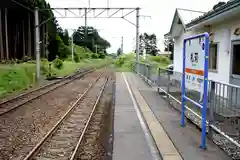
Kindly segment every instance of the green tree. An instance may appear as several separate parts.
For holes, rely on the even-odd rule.
[[[67,46],[69,46],[69,41],[70,37],[69,39],[69,34],[67,29],[64,30],[63,39],[62,37],[63,43]]]
[[[102,52],[106,53],[106,49],[110,47],[111,46],[109,42],[100,36],[97,30],[93,27],[89,27],[85,28],[85,26],[80,26],[74,34],[73,39],[74,43],[80,46],[83,46],[88,48],[89,49],[93,52],[97,51],[95,46],[98,46],[97,50],[99,51],[97,52]]]
[[[120,56],[122,54],[121,49],[122,48],[118,48],[117,52],[117,56]]]
[[[173,53],[170,55],[170,59],[173,60],[174,56],[173,58],[174,53],[173,55],[174,48],[174,44],[173,39],[167,38],[165,39],[164,40],[164,51],[167,51]]]
[[[141,34],[139,37],[140,41],[139,49],[140,47],[140,54],[142,54],[145,48],[146,53],[149,54],[153,55],[153,56],[157,55],[158,50],[157,47],[157,38],[155,34],[151,34],[143,33],[145,34]]]

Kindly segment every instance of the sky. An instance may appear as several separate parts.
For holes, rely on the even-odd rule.
[[[227,2],[227,0],[90,0],[91,7],[107,7],[107,3],[109,2],[109,7],[140,7],[140,33],[155,33],[157,37],[158,44],[158,48],[162,51],[164,50],[163,42],[165,33],[169,32],[170,28],[176,8],[181,8],[202,11],[207,11],[211,10],[214,5],[221,1]],[[88,19],[87,25],[92,26],[98,29],[99,34],[111,43],[111,48],[107,49],[109,53],[115,53],[121,44],[121,37],[123,37],[123,45],[124,53],[131,52],[135,46],[136,27],[128,22],[122,19]],[[61,8],[74,7],[78,8],[83,7],[88,7],[89,0],[47,0],[50,4],[52,8],[55,7]],[[58,21],[60,25],[64,29],[68,29],[71,35],[73,29],[76,29],[80,26],[84,25],[84,19],[82,18],[77,19],[67,18],[59,18]],[[126,17],[127,19],[134,23],[136,22],[136,12],[134,12]],[[60,16],[56,12],[54,16]],[[145,17],[150,16],[152,17]]]

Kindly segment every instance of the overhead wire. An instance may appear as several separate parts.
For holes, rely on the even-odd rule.
[[[10,0],[13,2],[26,9],[32,12],[33,12],[35,11],[26,6],[14,0]]]

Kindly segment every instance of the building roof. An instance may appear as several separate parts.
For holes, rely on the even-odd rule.
[[[181,22],[185,24],[185,25],[192,21],[194,19],[204,14],[205,12],[190,10],[185,9],[177,8],[177,11],[181,20],[183,21]]]
[[[171,25],[170,32],[169,31],[168,35],[171,35],[174,24],[178,22],[175,20],[179,19],[177,18],[178,16],[181,21],[184,28],[185,28],[188,23],[191,22],[192,19],[199,17],[199,16],[204,14],[205,12],[191,10],[179,8],[177,8],[175,12],[173,20]],[[164,35],[167,36],[167,35],[168,34]]]
[[[176,22],[177,16],[182,22],[183,26],[185,29],[193,26],[200,23],[217,16],[223,13],[229,12],[230,13],[232,9],[237,9],[235,8],[240,7],[240,0],[231,0],[221,6],[208,12],[204,12],[191,10],[178,8],[176,9],[170,30],[170,32],[164,35],[166,37],[171,35],[172,33],[173,27]]]
[[[193,19],[185,26],[190,27],[201,22],[211,18],[225,12],[230,10],[236,7],[240,6],[240,0],[230,0],[230,1],[214,10],[214,9],[198,17],[193,18]]]

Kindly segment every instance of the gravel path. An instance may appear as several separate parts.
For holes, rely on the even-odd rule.
[[[79,94],[83,93],[90,83],[93,83],[96,78],[100,75],[102,71],[98,71],[91,73],[80,80],[76,80],[45,95],[35,100],[20,107],[21,108],[0,117],[0,159],[6,160],[9,159],[22,159],[26,153],[34,147],[34,146],[60,118],[74,102],[79,96]]]

